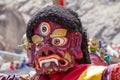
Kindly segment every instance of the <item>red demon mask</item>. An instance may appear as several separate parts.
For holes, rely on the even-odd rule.
[[[31,52],[34,57],[35,58],[33,58],[36,69],[40,74],[49,74],[59,72],[66,71],[70,68],[74,66],[75,60],[78,59],[82,58],[82,55],[80,47],[82,38],[80,33],[78,32],[71,32],[66,29],[60,25],[55,23],[51,21],[43,21],[45,22],[38,23],[34,28],[34,33],[32,37],[33,45],[32,43],[33,52]]]

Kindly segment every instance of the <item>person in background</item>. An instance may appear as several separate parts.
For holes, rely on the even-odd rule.
[[[16,70],[20,68],[19,62],[18,64],[17,62],[15,68]]]
[[[89,46],[90,55],[91,63],[97,65],[102,65],[107,66],[108,65],[106,61],[104,59],[104,49],[102,47],[102,42],[96,39],[97,38],[92,38],[94,39],[90,39],[92,40],[88,43],[90,43]]]
[[[14,62],[13,61],[10,63],[9,70],[15,70]]]
[[[107,50],[107,54],[108,54],[115,58],[119,58],[120,55],[119,54],[117,50],[116,51],[116,46],[112,41],[107,45],[106,50]]]
[[[19,69],[20,68],[21,69],[26,67],[27,66],[25,58],[20,65]]]

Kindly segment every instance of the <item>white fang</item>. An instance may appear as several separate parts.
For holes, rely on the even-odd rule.
[[[58,65],[58,60],[53,58],[51,59],[49,59],[40,61],[40,66],[41,68],[43,63],[51,62],[55,62],[56,65]]]

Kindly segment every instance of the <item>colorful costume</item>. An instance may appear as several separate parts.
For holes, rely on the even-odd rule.
[[[55,6],[48,6],[39,11],[37,14],[32,17],[27,26],[26,36],[28,41],[25,41],[25,48],[27,51],[29,59],[30,57],[31,63],[30,61],[31,66],[35,68],[36,70],[36,74],[32,76],[28,74],[28,76],[23,76],[19,77],[13,76],[19,80],[119,80],[120,70],[120,64],[111,65],[108,67],[103,66],[99,66],[91,65],[90,63],[90,59],[88,49],[87,38],[86,33],[82,26],[77,14],[72,10],[64,7],[53,5]],[[4,76],[5,75],[1,75],[0,77],[3,78]]]
[[[105,54],[104,48],[102,48],[101,42],[100,44],[96,38],[93,38],[93,39],[89,41],[89,47],[90,55],[91,63],[96,65],[100,65],[107,66],[108,65],[106,61],[104,60],[104,56],[106,60],[107,58],[106,59]]]

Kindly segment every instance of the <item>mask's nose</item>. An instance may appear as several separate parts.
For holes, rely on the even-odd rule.
[[[54,53],[54,49],[49,45],[47,41],[46,42],[42,42],[37,44],[37,48],[39,49],[41,53],[40,52],[41,56],[45,56],[50,55]]]
[[[43,42],[45,43],[43,44],[48,44],[49,46],[51,39],[49,37],[45,37]]]

